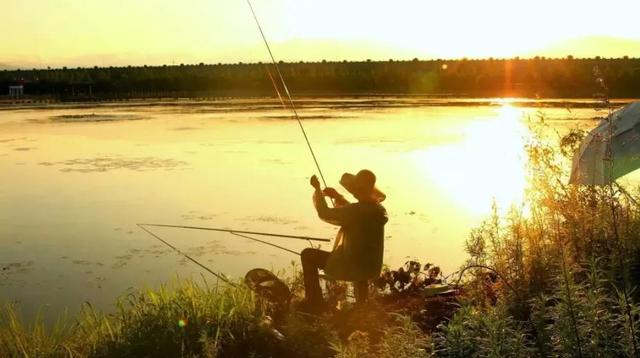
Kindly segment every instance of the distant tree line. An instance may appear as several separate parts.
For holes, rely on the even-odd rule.
[[[603,58],[577,59],[570,57],[559,59],[539,57],[529,59],[483,59],[388,61],[337,62],[325,61],[317,62],[279,63],[280,69],[291,91],[296,94],[412,94],[478,96],[575,97],[590,97],[599,91],[595,78],[602,77],[611,97],[640,97],[640,58],[627,58],[607,59]],[[246,96],[274,95],[274,89],[268,70],[278,84],[277,74],[273,65],[260,63],[214,64],[202,64],[195,65],[87,68],[12,70],[0,71],[0,93],[5,92],[10,85],[24,84],[26,94],[58,96],[62,98],[93,98],[149,96],[166,97],[179,95],[190,97],[223,95]]]

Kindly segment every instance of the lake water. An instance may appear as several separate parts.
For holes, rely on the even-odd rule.
[[[153,287],[176,276],[209,275],[136,227],[141,222],[220,227],[332,238],[337,229],[319,221],[312,206],[309,176],[317,172],[295,119],[271,100],[232,100],[205,102],[174,102],[89,105],[62,105],[39,108],[3,109],[0,113],[0,301],[18,302],[27,316],[43,306],[45,312],[75,311],[85,300],[109,310],[115,299],[135,287]],[[395,268],[411,257],[441,265],[446,274],[456,270],[465,260],[464,243],[469,233],[489,212],[494,198],[502,209],[521,198],[526,184],[523,146],[529,133],[527,120],[542,111],[553,128],[592,127],[603,113],[590,108],[565,109],[565,101],[549,102],[541,110],[535,101],[483,100],[351,99],[308,99],[300,102],[300,114],[329,186],[335,186],[342,173],[368,168],[377,174],[379,187],[388,195],[385,204],[391,219],[386,227],[385,262]],[[277,270],[290,266],[298,257],[284,251],[224,233],[158,228],[152,230],[214,270],[237,278],[256,266]],[[304,240],[268,239],[298,252],[309,245]]]

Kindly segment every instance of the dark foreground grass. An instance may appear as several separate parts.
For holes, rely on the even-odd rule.
[[[37,318],[34,324],[28,325],[20,321],[13,306],[5,306],[0,315],[0,356],[31,356],[126,357],[163,356],[172,357],[213,356],[224,353],[229,356],[245,356],[256,350],[269,349],[268,338],[262,323],[265,317],[251,292],[244,287],[226,288],[216,285],[212,287],[189,280],[178,280],[171,285],[152,290],[141,291],[124,297],[119,301],[116,313],[107,315],[98,312],[89,305],[84,306],[80,315],[73,319],[63,319],[47,331],[42,320]]]
[[[0,311],[0,357],[326,357],[336,355],[342,357],[395,357],[399,351],[404,356],[422,356],[430,350],[429,339],[407,318],[386,313],[374,303],[366,307],[345,311],[339,319],[335,316],[319,318],[293,313],[285,315],[276,327],[262,304],[249,289],[241,285],[233,287],[222,284],[211,286],[191,280],[177,280],[170,285],[156,290],[145,290],[122,298],[115,313],[107,315],[98,312],[87,304],[79,315],[72,319],[65,316],[56,324],[47,329],[39,317],[32,323],[25,323],[19,317],[16,307],[7,305]],[[335,325],[337,321],[349,321],[342,327]]]

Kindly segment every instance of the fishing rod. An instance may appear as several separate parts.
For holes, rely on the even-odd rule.
[[[272,62],[276,70],[279,79],[282,85],[294,115],[298,123],[318,171],[324,187],[328,187],[318,161],[311,144],[295,106],[292,97],[273,54],[264,32],[252,5],[250,0],[246,0],[265,45],[267,49]],[[277,87],[271,76],[270,72],[268,72],[279,98],[282,103],[283,107],[286,107],[281,97]]]
[[[265,241],[240,234],[236,232],[230,232],[230,234],[241,237],[258,242],[275,247],[293,254],[300,256],[300,253],[295,251],[275,244]]]
[[[311,241],[328,242],[332,241],[329,239],[304,236],[281,234],[262,232],[249,231],[229,229],[217,228],[204,227],[190,226],[176,225],[158,224],[151,224],[141,223],[137,226],[146,226],[159,227],[176,228],[185,229],[200,230],[222,232],[230,233],[235,234],[247,234],[264,236],[297,239]]]
[[[145,225],[150,226],[162,226],[166,227],[167,225],[139,224],[135,224],[140,228],[149,234],[153,237],[172,249],[181,255],[199,266],[219,279],[228,284],[232,286],[238,286],[222,275],[222,274],[215,272],[208,267],[160,237],[154,233],[150,230],[144,227]],[[300,253],[290,249],[265,241],[247,236],[233,231],[227,231],[230,233],[237,236],[262,243],[268,245],[272,246],[296,255],[300,256]]]
[[[311,245],[311,241],[330,242],[329,239],[309,237],[305,236],[287,235],[270,233],[214,228],[176,225],[156,224],[143,224],[141,223],[136,225],[166,245],[220,279],[228,283],[234,285],[230,281],[207,267],[150,231],[145,226],[202,230],[224,232],[272,246],[300,256],[300,253],[269,242],[247,236],[242,234],[248,234],[266,236],[307,240]],[[253,7],[250,0],[246,0],[265,45],[288,100],[291,109],[302,133],[324,186],[327,187],[326,181],[301,119],[298,114],[290,92],[271,49],[265,34]],[[284,109],[286,109],[285,103],[281,96],[276,83],[267,67],[268,74]]]
[[[215,272],[206,266],[182,251],[168,242],[164,240],[146,228],[145,229],[144,224],[135,224],[149,234],[184,257],[188,259],[213,275],[224,282],[232,286],[238,286],[232,282],[221,274]]]

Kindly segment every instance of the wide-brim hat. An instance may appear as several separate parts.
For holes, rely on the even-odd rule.
[[[376,176],[370,171],[365,169],[360,171],[356,175],[349,173],[344,173],[340,179],[340,183],[346,190],[357,198],[369,198],[373,201],[378,203],[383,201],[387,198],[385,194],[375,186]]]

